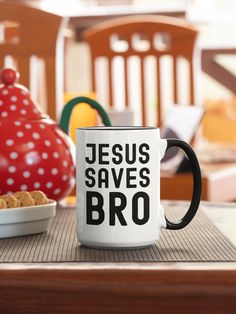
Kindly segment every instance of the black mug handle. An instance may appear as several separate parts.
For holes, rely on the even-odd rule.
[[[171,147],[176,146],[182,149],[183,149],[189,160],[191,165],[193,177],[193,190],[191,202],[190,206],[187,212],[184,216],[179,222],[175,223],[172,222],[168,220],[166,216],[165,215],[166,223],[166,229],[176,230],[184,228],[185,226],[189,224],[195,215],[199,206],[200,201],[201,197],[202,184],[200,167],[196,156],[192,148],[185,142],[181,140],[177,139],[167,139],[167,146],[166,150],[170,148]]]

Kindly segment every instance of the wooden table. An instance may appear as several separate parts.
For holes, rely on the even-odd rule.
[[[236,165],[233,163],[219,163],[217,164],[201,164],[202,178],[202,200],[209,201],[218,201],[222,202],[229,201],[236,201]],[[187,200],[191,199],[192,191],[192,173],[182,173],[173,175],[163,172],[161,175],[161,199],[183,200]]]
[[[110,263],[112,264],[82,263],[78,264],[0,264],[0,305],[1,313],[124,313],[216,313],[235,313],[236,305],[236,263],[184,263],[120,264]],[[236,214],[235,204],[215,204],[204,203],[204,211],[231,240],[236,244],[236,232],[235,228]]]

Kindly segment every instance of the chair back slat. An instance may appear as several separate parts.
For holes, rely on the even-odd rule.
[[[129,91],[128,76],[128,70],[129,72],[128,65],[128,58],[125,58],[124,61],[124,76],[125,92],[125,107],[128,108],[129,106]]]
[[[20,83],[25,86],[29,88],[30,88],[30,56],[18,56],[15,58],[17,66],[16,64],[16,66],[18,71],[19,71],[20,75]]]
[[[20,79],[19,83],[30,89],[30,81],[38,81],[37,86],[41,86],[45,84],[47,88],[44,92],[46,96],[44,99],[47,102],[42,104],[40,99],[36,99],[54,120],[57,115],[57,108],[62,105],[63,93],[62,88],[59,92],[59,85],[63,86],[63,72],[56,73],[56,67],[51,63],[56,63],[56,55],[59,44],[62,46],[63,37],[62,30],[66,25],[64,18],[41,10],[20,4],[14,3],[0,2],[0,69],[8,64],[5,62],[6,56],[11,56],[14,60],[14,65],[20,73]],[[45,62],[45,76],[41,77],[38,73],[32,79],[31,63],[30,61],[33,56],[41,61]],[[61,79],[62,84],[57,84]],[[37,95],[42,93],[38,90]]]
[[[156,119],[158,128],[161,124],[162,116],[162,104],[161,87],[161,66],[160,59],[158,56],[157,61],[157,68],[156,66],[157,74],[157,117]]]
[[[141,57],[140,59],[140,63],[141,87],[141,103],[142,121],[142,125],[145,126],[147,125],[146,116],[146,105],[145,82],[145,62],[144,57]]]
[[[95,67],[96,67],[95,63],[95,59],[93,58],[92,57],[91,64],[91,70],[92,86],[92,90],[95,91],[96,89],[96,78]]]
[[[109,58],[108,61],[108,72],[109,88],[109,104],[112,108],[113,106],[113,100],[114,102],[113,97],[113,58]]]
[[[190,83],[189,81],[190,85],[190,104],[193,105],[195,100],[195,96],[194,83],[194,65],[192,59],[189,63],[190,79]]]
[[[114,107],[115,101],[113,96],[121,93],[114,93],[113,89],[121,88],[122,82],[119,84],[114,84],[113,80],[117,73],[112,73],[115,67],[111,66],[111,61],[118,57],[123,60],[123,65],[118,68],[124,79],[124,99],[125,103],[123,107],[135,109],[138,103],[135,99],[130,99],[131,94],[135,94],[131,91],[132,88],[140,91],[140,96],[141,112],[142,116],[140,120],[142,125],[149,125],[149,119],[147,115],[148,102],[147,97],[147,87],[149,83],[149,78],[146,74],[146,62],[149,57],[155,57],[151,71],[155,71],[154,75],[157,79],[156,101],[152,101],[156,104],[157,118],[155,122],[157,126],[161,126],[167,100],[163,91],[163,85],[168,89],[169,95],[173,95],[173,103],[180,103],[180,94],[179,87],[183,88],[182,84],[178,84],[178,60],[180,56],[189,63],[189,69],[188,82],[185,82],[185,89],[189,88],[190,92],[189,104],[195,104],[195,86],[194,81],[195,69],[193,65],[193,57],[196,46],[197,30],[184,21],[178,19],[167,17],[145,15],[120,18],[108,21],[92,27],[84,32],[84,38],[90,48],[92,60],[92,64],[96,64],[95,60],[99,58],[107,58],[109,66],[108,71],[109,83],[107,87],[109,96],[105,102],[106,106]],[[163,84],[163,61],[165,57],[170,57],[172,68],[168,74],[168,77]],[[134,56],[139,60],[135,69],[135,73],[129,73],[131,68],[129,63]],[[139,76],[140,86],[135,86],[130,78],[133,75]],[[96,65],[92,74],[92,88],[97,92],[95,81]],[[123,99],[120,95],[118,99]],[[169,104],[172,101],[168,100]]]
[[[173,59],[173,91],[174,91],[173,95],[174,99],[174,103],[177,104],[178,102],[178,89],[177,80],[178,82],[177,73],[177,59],[175,56]]]

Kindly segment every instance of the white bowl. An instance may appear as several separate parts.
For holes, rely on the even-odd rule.
[[[32,206],[26,207],[13,208],[3,209],[0,210],[0,238],[4,238],[22,236],[26,235],[35,234],[47,231],[50,223],[52,219],[56,214],[56,201],[50,200],[50,204]]]

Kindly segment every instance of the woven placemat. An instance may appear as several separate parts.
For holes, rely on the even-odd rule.
[[[159,243],[145,249],[119,250],[89,249],[80,245],[76,237],[76,212],[74,208],[57,209],[57,214],[48,232],[41,234],[0,240],[0,262],[11,263],[18,263],[22,262],[27,263],[41,262],[45,263],[60,262],[162,262],[223,262],[236,261],[236,248],[212,223],[200,209],[193,221],[184,229],[177,231],[166,230],[162,229]],[[177,208],[169,207],[166,214],[173,219],[176,219],[182,215],[184,210],[182,207]]]

